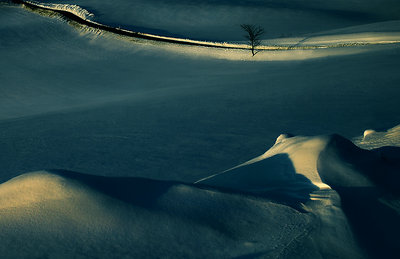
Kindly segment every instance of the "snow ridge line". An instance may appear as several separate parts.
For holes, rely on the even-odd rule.
[[[250,50],[250,46],[243,44],[238,44],[223,42],[211,42],[187,39],[162,36],[128,30],[110,26],[96,22],[91,19],[94,15],[77,5],[63,4],[43,4],[38,2],[22,0],[9,0],[13,3],[22,5],[33,10],[41,10],[50,11],[61,15],[67,19],[92,28],[112,33],[123,36],[153,41],[184,45],[227,49]],[[255,48],[258,50],[267,50],[271,51],[278,50],[308,50],[319,49],[336,48],[356,46],[374,45],[381,44],[395,44],[400,43],[400,41],[380,42],[372,43],[374,42],[366,43],[368,42],[356,43],[358,42],[350,43],[342,43],[330,45],[299,46],[301,42],[290,46],[268,45],[261,45]]]
[[[49,6],[34,2],[21,0],[12,0],[13,3],[22,5],[34,10],[41,10],[52,11],[56,13],[60,14],[67,19],[92,28],[101,30],[124,36],[148,40],[162,42],[178,44],[187,45],[208,47],[230,49],[248,49],[247,45],[231,44],[214,42],[198,41],[188,39],[184,39],[169,37],[160,36],[156,35],[138,32],[113,27],[89,20],[87,16],[76,14],[78,13],[73,12],[67,8],[61,8],[58,6]],[[90,13],[85,10],[88,14]]]

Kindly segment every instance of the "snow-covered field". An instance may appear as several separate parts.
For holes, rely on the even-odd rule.
[[[357,258],[396,258],[400,227],[399,179],[400,169],[400,4],[393,0],[344,1],[257,0],[235,1],[190,0],[146,1],[43,0],[34,4],[59,10],[66,10],[92,22],[117,28],[185,41],[194,40],[212,45],[224,44],[227,49],[184,45],[127,37],[78,23],[52,11],[29,8],[6,0],[0,3],[0,258]],[[244,45],[241,23],[261,24],[265,29],[260,53],[252,57],[250,51],[236,48]]]

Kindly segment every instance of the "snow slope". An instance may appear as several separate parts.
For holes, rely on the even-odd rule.
[[[5,183],[0,186],[0,209],[1,241],[0,250],[3,258],[40,257],[94,257],[98,258],[189,257],[194,258],[251,256],[264,257],[295,256],[299,253],[319,257],[328,253],[321,244],[312,244],[308,239],[312,235],[318,234],[319,229],[314,226],[317,219],[311,214],[300,213],[291,208],[260,199],[197,188],[182,184],[131,178],[127,179],[103,178],[63,172],[59,173],[36,172],[22,175]],[[348,244],[354,244],[354,240],[349,236],[341,237],[329,237],[338,243],[329,244],[338,248],[337,253],[346,256],[357,256],[357,249]],[[343,224],[336,227],[339,232],[350,235],[344,218],[339,214],[338,219]],[[307,250],[301,247],[307,244]],[[272,215],[280,215],[278,219]]]
[[[400,19],[400,6],[397,0],[384,0],[352,1],[336,0],[324,1],[320,0],[314,1],[287,0],[283,1],[237,0],[225,1],[203,0],[192,0],[188,1],[178,0],[163,1],[159,0],[128,0],[108,1],[86,0],[44,0],[40,3],[72,4],[80,6],[94,14],[94,20],[105,24],[128,29],[138,29],[142,32],[160,34],[164,36],[177,36],[194,39],[218,41],[235,41],[242,40],[242,32],[239,25],[245,23],[259,24],[267,30],[266,38],[272,38],[286,36],[297,36],[305,34],[350,26],[383,21]]]
[[[162,35],[202,40],[241,41],[240,23],[257,23],[268,27],[264,45],[285,47],[283,51],[262,51],[252,58],[248,51],[174,45],[122,37],[75,23],[49,12],[36,12],[2,1],[0,8],[0,258],[40,257],[61,258],[215,257],[306,258],[389,258],[397,255],[399,224],[399,126],[400,116],[400,81],[399,22],[397,1],[218,1],[111,1],[42,1],[51,4],[65,4],[80,15],[87,10],[92,15],[83,17],[112,26]],[[267,146],[273,146],[261,156]]]
[[[24,172],[53,167],[104,175],[138,176],[192,182],[213,172],[218,172],[247,160],[263,152],[266,145],[272,145],[276,136],[282,131],[300,135],[312,135],[338,133],[348,138],[359,135],[359,129],[392,127],[400,121],[399,108],[399,52],[396,44],[374,46],[372,51],[364,51],[365,46],[350,47],[351,51],[362,53],[348,55],[348,48],[343,49],[346,55],[334,56],[325,55],[318,59],[309,59],[315,51],[262,52],[257,54],[263,62],[254,62],[248,52],[234,53],[224,50],[213,51],[206,48],[184,48],[146,44],[134,44],[111,35],[77,29],[59,18],[42,16],[15,6],[1,5],[0,72],[1,83],[0,108],[1,149],[6,156],[0,157],[5,172],[0,177],[5,180]],[[275,56],[282,57],[280,62],[268,62]],[[381,23],[378,30],[385,31],[386,25]],[[218,55],[232,59],[219,59]]]
[[[329,189],[330,187],[323,183],[317,171],[317,163],[320,153],[325,147],[328,140],[320,137],[311,138],[303,137],[296,137],[288,138],[284,135],[281,135],[274,146],[264,154],[252,160],[226,171],[206,178],[195,183],[213,186],[217,186],[229,189],[241,190],[245,192],[258,193],[268,192],[270,190],[277,190],[285,195],[291,195],[308,201],[309,195],[312,191],[323,189]]]
[[[144,33],[137,28],[132,30],[112,26],[93,21],[93,14],[77,5],[65,4],[50,4],[27,1],[15,1],[15,3],[21,4],[29,10],[46,16],[63,18],[83,33],[110,34],[115,37],[129,41],[133,41],[137,44],[141,43],[146,45],[150,44],[160,46],[167,51],[171,51],[193,55],[195,52],[197,56],[207,56],[232,60],[241,60],[248,59],[248,54],[244,50],[249,49],[246,44],[237,44],[225,42],[212,42],[201,40],[196,40]],[[326,57],[326,56],[355,54],[361,52],[375,50],[369,45],[396,44],[400,43],[400,28],[398,23],[394,22],[388,22],[386,23],[379,23],[380,26],[368,24],[369,25],[350,27],[354,32],[363,31],[368,31],[368,28],[381,28],[380,32],[349,33],[349,29],[345,30],[335,30],[348,32],[343,35],[336,33],[329,32],[328,35],[321,33],[307,36],[303,38],[297,38],[279,39],[264,41],[264,45],[258,46],[257,49],[265,51],[251,60],[266,60],[271,61],[278,60],[297,60]],[[348,48],[352,46],[361,46],[368,46],[368,48]],[[221,53],[221,49],[230,50]],[[390,26],[389,31],[386,27],[387,23]],[[271,51],[278,51],[271,55]],[[193,46],[202,48],[194,49]]]
[[[0,185],[0,199],[1,253],[5,258],[36,257],[76,257],[118,258],[124,256],[129,258],[142,257],[227,257],[248,256],[252,257],[317,258],[364,258],[365,254],[391,256],[395,254],[399,228],[398,217],[387,212],[399,208],[394,199],[386,199],[385,193],[393,193],[392,182],[399,179],[400,164],[394,165],[383,156],[361,149],[342,137],[334,135],[315,137],[279,137],[276,144],[263,155],[240,166],[190,185],[176,182],[150,180],[139,178],[115,178],[86,175],[67,171],[53,170],[23,174]],[[363,219],[353,217],[360,204],[368,204],[367,211],[362,212]],[[371,231],[360,238],[355,220]],[[294,200],[302,205],[302,212],[292,209]],[[372,219],[376,227],[383,224],[391,227],[380,229],[368,225]],[[360,188],[367,189],[370,195],[357,193]],[[376,198],[373,188],[382,188]],[[375,240],[372,245],[364,240]],[[350,229],[356,228],[355,237]],[[346,192],[349,187],[352,191],[350,195]],[[382,207],[375,211],[377,204]],[[398,151],[396,161],[400,158]]]
[[[332,204],[332,198],[329,194],[334,190],[340,195],[340,200],[335,205],[344,211],[362,247],[373,257],[385,257],[394,258],[400,239],[397,234],[400,229],[399,218],[400,209],[398,184],[400,180],[400,149],[399,126],[384,133],[370,133],[363,137],[364,141],[363,145],[374,145],[374,149],[368,150],[362,149],[356,146],[350,141],[338,135],[311,137],[280,135],[273,147],[264,154],[236,167],[200,180],[196,184],[270,197],[283,201],[290,205],[294,198],[302,202],[329,224],[334,225],[337,215],[326,209],[326,204]],[[385,146],[390,139],[393,146]]]

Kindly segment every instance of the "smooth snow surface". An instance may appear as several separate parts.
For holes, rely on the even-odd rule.
[[[24,7],[5,0],[0,3],[0,258],[396,258],[398,254],[400,223],[399,181],[400,175],[400,21],[400,3],[396,0],[334,0],[330,1],[270,0],[188,0],[123,0],[109,1],[87,0],[44,0],[33,3],[62,12]],[[267,30],[262,39],[263,50],[252,57],[249,51],[236,48],[245,46],[241,23],[259,24]],[[140,32],[187,43],[206,42],[210,47],[182,45],[123,36],[116,32]],[[108,31],[68,18],[64,10],[86,20],[115,29]]]

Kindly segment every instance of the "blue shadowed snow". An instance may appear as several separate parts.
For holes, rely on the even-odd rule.
[[[112,26],[201,40],[242,41],[241,23],[256,23],[265,27],[264,49],[253,58],[248,50],[215,48],[173,44],[123,36],[81,24],[56,13],[0,2],[0,258],[164,258],[238,258],[245,257],[276,258],[389,258],[397,255],[399,224],[398,184],[399,180],[400,114],[400,73],[400,29],[398,1],[387,0],[381,1],[255,1],[130,1],[54,0],[52,7],[70,11],[82,18]]]

